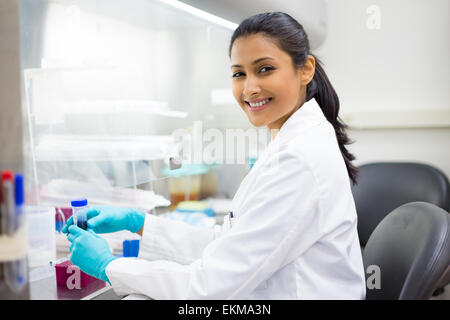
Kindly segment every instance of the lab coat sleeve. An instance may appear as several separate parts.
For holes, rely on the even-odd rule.
[[[191,263],[200,257],[203,250],[214,238],[220,234],[220,225],[212,229],[194,227],[189,225],[184,222],[156,216],[157,215],[147,214],[144,222],[143,235],[140,246],[139,257],[146,260],[167,260],[176,262],[182,264],[187,264]]]
[[[233,227],[211,242],[205,247],[200,258],[187,265],[183,265],[172,261],[148,261],[140,259],[119,258],[111,262],[106,269],[106,273],[113,287],[118,294],[140,293],[156,299],[246,299],[252,291],[281,268],[295,259],[313,245],[322,235],[320,228],[319,203],[320,196],[315,177],[307,162],[298,154],[286,149],[270,157],[258,170],[257,180],[252,184],[253,190],[247,193],[243,202],[239,207]]]

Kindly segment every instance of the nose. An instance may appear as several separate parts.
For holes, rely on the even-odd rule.
[[[256,78],[256,77],[247,76],[247,79],[245,80],[243,92],[244,97],[248,99],[254,96],[258,96],[260,94],[261,90],[257,79]]]

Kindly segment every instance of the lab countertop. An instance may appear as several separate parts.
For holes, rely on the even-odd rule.
[[[32,281],[29,283],[30,297],[31,300],[120,300],[122,297],[116,295],[114,291],[110,285],[102,281],[98,280],[90,283],[85,287],[78,289],[71,289],[61,286],[57,286],[56,278],[56,274],[53,274],[41,279]]]

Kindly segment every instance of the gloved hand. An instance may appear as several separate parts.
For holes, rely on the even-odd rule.
[[[109,282],[105,270],[108,264],[112,261],[116,259],[112,254],[106,240],[97,235],[91,230],[86,231],[72,224],[68,229],[69,232],[67,236],[68,240],[72,243],[70,247],[71,255],[70,259],[72,263],[80,268],[84,272],[101,280]]]
[[[124,230],[128,230],[134,233],[140,230],[144,224],[145,216],[145,212],[132,209],[107,206],[93,206],[80,210],[78,214],[84,213],[85,212],[87,216],[87,227],[97,233],[109,233]],[[67,233],[68,227],[73,224],[73,219],[71,216],[66,223],[62,231],[63,233]]]

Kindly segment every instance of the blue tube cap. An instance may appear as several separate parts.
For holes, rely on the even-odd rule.
[[[124,240],[123,243],[123,257],[138,257],[139,251],[139,240],[137,239],[133,239],[135,240]]]
[[[15,202],[16,206],[20,206],[24,204],[24,188],[23,175],[21,174],[16,174],[15,177]]]
[[[83,198],[81,199],[76,199],[71,201],[71,206],[74,207],[80,207],[87,206],[88,202],[87,199]]]

